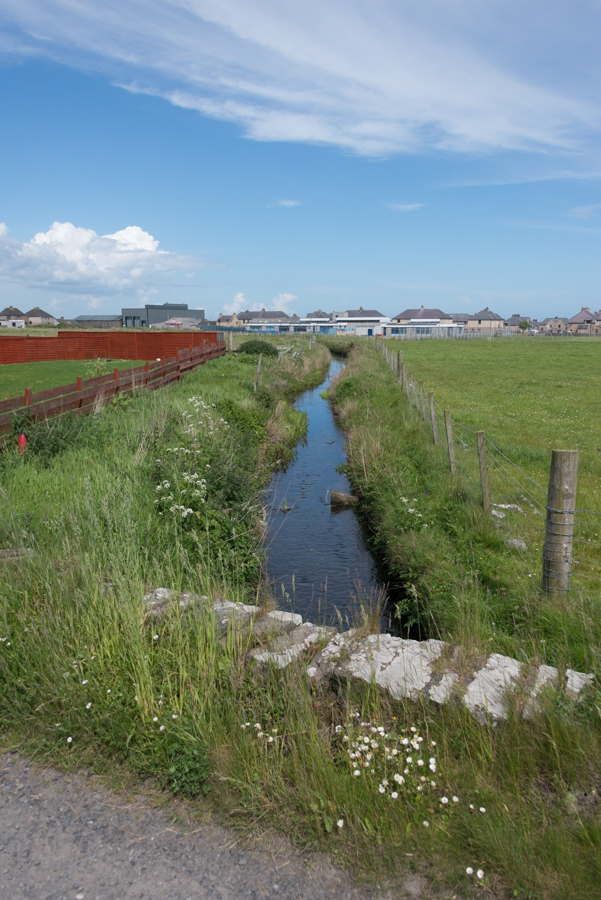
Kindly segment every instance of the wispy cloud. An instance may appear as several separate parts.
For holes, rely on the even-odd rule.
[[[421,4],[381,0],[294,0],[284,3],[268,0],[101,0],[89,4],[68,0],[3,0],[3,16],[9,25],[2,40],[5,50],[20,58],[38,54],[82,68],[102,70],[128,90],[153,94],[208,116],[238,123],[248,138],[266,141],[298,141],[335,145],[371,157],[432,147],[458,152],[505,149],[579,152],[601,128],[601,105],[595,89],[601,67],[595,38],[601,26],[601,6],[584,0],[576,17],[568,0],[552,0],[553,15],[542,15],[538,3],[509,4],[504,0],[448,2],[444,0],[423,0]]]
[[[601,208],[601,203],[596,203],[574,207],[568,211],[568,215],[574,218],[581,219],[589,219],[596,215]]]
[[[416,211],[423,208],[424,204],[420,203],[388,203],[387,205],[390,210],[397,212],[411,212]]]
[[[286,207],[290,208],[292,207],[296,207],[300,205],[300,201],[292,199],[283,199],[269,205],[280,207]]]
[[[259,301],[246,302],[244,292],[238,292],[231,303],[224,306],[224,312],[231,315],[235,312],[239,312],[244,309],[255,310],[260,310],[264,308],[275,309],[281,310],[290,314],[292,311],[290,305],[299,298],[297,296],[287,292],[281,293],[275,297],[268,303]]]
[[[93,230],[66,223],[54,222],[49,231],[37,233],[30,241],[25,243],[10,237],[6,225],[0,222],[0,279],[24,286],[55,290],[81,295],[91,295],[90,304],[94,309],[95,297],[137,293],[146,297],[154,291],[152,284],[161,283],[177,274],[206,266],[211,264],[194,257],[181,255],[158,249],[159,241],[138,226],[129,226],[112,234],[101,236]]]

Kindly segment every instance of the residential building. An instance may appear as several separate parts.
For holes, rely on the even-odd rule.
[[[505,333],[511,333],[518,334],[523,333],[525,334],[530,332],[531,325],[531,321],[529,317],[518,314],[514,314],[504,322]],[[520,327],[522,323],[526,323],[524,328]]]
[[[241,311],[236,314],[239,324],[243,326],[248,325],[256,319],[271,320],[286,320],[290,318],[284,311],[272,310],[266,310],[264,307],[261,311],[253,310],[247,310]]]
[[[590,335],[601,334],[601,310],[595,313],[591,311],[589,307],[583,307],[580,312],[568,320],[567,326],[569,331],[573,334],[578,335]]]
[[[464,331],[473,333],[475,332],[489,335],[498,333],[502,335],[504,327],[504,321],[502,317],[491,311],[488,307],[472,315],[469,315]]]
[[[7,307],[0,312],[0,321],[20,320],[24,320],[24,314],[17,308],[11,305]]]
[[[220,312],[217,321],[219,325],[226,326],[230,328],[241,327],[242,323],[238,317],[237,313],[229,314],[225,315]]]
[[[311,333],[332,334],[336,334],[336,324],[334,318],[334,314],[329,314],[320,309],[308,314],[303,318],[301,318],[301,324],[306,325],[306,331]]]
[[[555,316],[557,317],[551,318],[549,317],[544,319],[539,325],[539,332],[545,334],[565,334],[568,330],[568,318]]]
[[[42,310],[38,307],[36,307],[25,313],[24,317],[28,325],[57,325],[57,319],[53,316]]]
[[[245,326],[246,330],[252,332],[282,333],[303,332],[307,331],[306,326],[301,324],[301,320],[296,314],[289,316],[284,313],[279,315],[262,311],[259,315],[251,319]]]
[[[0,326],[10,328],[25,328],[26,322],[22,319],[10,318],[12,319],[0,319]]]
[[[165,303],[163,304],[146,304],[144,308],[122,308],[122,327],[147,327],[161,323],[174,316],[188,317],[195,318],[201,321],[205,319],[205,309],[188,310],[188,304],[178,303]]]

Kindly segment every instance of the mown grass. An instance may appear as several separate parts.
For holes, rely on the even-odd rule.
[[[126,369],[145,364],[137,359],[133,361],[116,359],[108,363],[103,360],[75,361],[60,361],[8,364],[0,365],[0,400],[7,399],[17,396],[23,392],[26,387],[35,392],[74,383],[79,375],[84,379],[111,372],[113,368]]]
[[[184,589],[199,595],[269,602],[261,587],[261,488],[271,471],[303,433],[304,418],[281,400],[320,381],[326,359],[325,349],[298,342],[300,357],[263,365],[257,395],[253,390],[255,360],[230,357],[211,362],[168,391],[137,394],[129,408],[108,408],[90,421],[78,443],[39,464],[12,451],[0,456],[3,546],[33,546],[36,555],[23,565],[3,563],[0,572],[0,709],[5,739],[47,762],[105,769],[114,761],[187,797],[208,791],[206,803],[246,833],[274,826],[291,836],[300,847],[327,849],[363,876],[397,879],[414,870],[429,876],[434,894],[466,896],[485,888],[489,896],[529,898],[599,897],[599,821],[594,808],[599,772],[598,712],[593,697],[577,708],[554,695],[537,722],[524,723],[516,712],[509,723],[486,729],[459,708],[393,702],[373,687],[309,686],[301,663],[283,671],[259,671],[246,660],[253,636],[233,629],[220,636],[206,602],[185,613],[176,608],[160,620],[146,618],[141,599],[151,585]],[[435,789],[379,793],[383,770],[355,777],[343,738],[352,711],[386,730],[377,752],[415,734],[411,725],[424,737],[424,758],[436,757]],[[159,517],[158,484],[180,485],[192,469],[207,479],[204,505],[191,499],[192,517]],[[465,874],[467,866],[484,871],[483,880]],[[197,416],[191,397],[202,397],[204,404]],[[386,370],[375,368],[370,378],[384,380]],[[368,426],[376,422],[373,402]],[[460,801],[442,805],[442,796]]]

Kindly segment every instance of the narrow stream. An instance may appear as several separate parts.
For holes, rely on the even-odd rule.
[[[307,442],[299,445],[296,458],[285,471],[275,475],[267,489],[267,574],[280,609],[293,609],[309,621],[336,624],[346,627],[355,620],[359,597],[374,598],[381,587],[373,557],[367,547],[360,523],[352,508],[332,509],[329,500],[331,490],[351,493],[347,476],[336,471],[336,466],[346,460],[344,437],[337,425],[328,402],[319,396],[343,367],[343,362],[333,359],[326,379],[318,388],[304,392],[294,405],[308,415]]]

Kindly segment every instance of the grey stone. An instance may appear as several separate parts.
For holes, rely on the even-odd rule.
[[[218,600],[213,605],[213,609],[217,626],[220,631],[226,630],[230,626],[240,626],[247,625],[260,611],[260,607],[224,600]]]
[[[334,628],[323,626],[318,626],[311,623],[306,623],[296,628],[289,634],[279,636],[269,644],[267,650],[252,650],[250,656],[254,658],[257,663],[265,665],[271,664],[279,668],[284,668],[310,648],[335,632]]]
[[[566,692],[572,699],[576,700],[583,689],[594,682],[594,676],[591,674],[587,674],[568,669],[566,672]]]
[[[265,634],[274,633],[282,634],[290,632],[302,624],[302,618],[300,615],[280,610],[273,610],[254,622],[253,627],[253,633],[258,636]]]
[[[512,658],[497,654],[492,654],[485,665],[475,676],[473,680],[469,685],[463,699],[466,706],[478,720],[484,723],[488,716],[495,721],[506,718],[505,694],[516,682],[520,675],[522,664]]]
[[[206,596],[200,598],[189,593],[184,593],[169,589],[163,588],[156,588],[147,593],[143,598],[145,607],[148,614],[157,618],[161,618],[165,613],[169,607],[183,609],[187,609],[190,604],[200,599],[207,600]]]
[[[524,551],[528,549],[527,544],[523,540],[517,539],[510,539],[505,542],[505,546],[510,549],[522,550]]]
[[[523,512],[522,508],[517,504],[494,504],[493,502],[492,506],[497,508],[505,510]]]
[[[500,519],[504,519],[506,518],[506,514],[495,509],[491,509],[491,515],[495,517]]]
[[[357,504],[357,498],[351,495],[332,490],[330,496],[330,504],[333,506],[353,506]]]
[[[456,673],[452,672],[444,674],[438,683],[433,685],[428,691],[428,695],[430,699],[437,703],[442,704],[447,702],[451,696],[455,687],[458,683],[459,679]]]
[[[558,674],[558,670],[552,666],[542,665],[538,669],[534,685],[531,691],[530,696],[524,707],[523,717],[527,719],[533,718],[536,713],[540,712],[540,706],[537,698],[543,688],[557,681]]]

